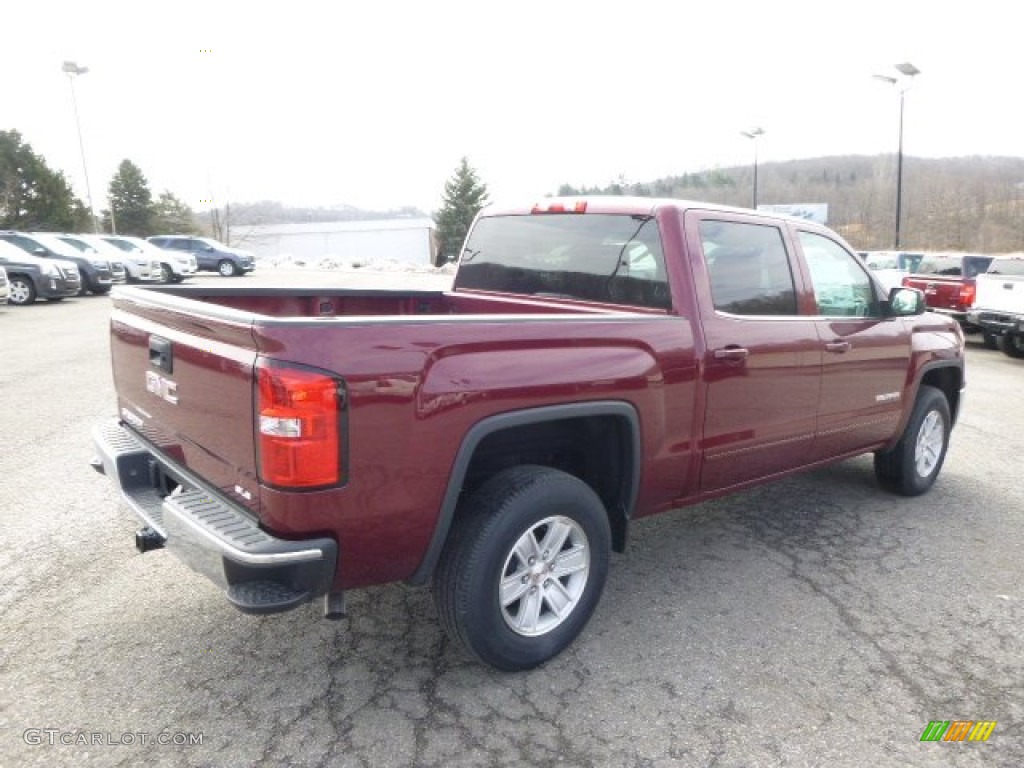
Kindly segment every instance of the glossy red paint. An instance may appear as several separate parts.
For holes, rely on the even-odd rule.
[[[925,369],[938,363],[962,369],[962,339],[951,322],[936,317],[820,317],[796,235],[799,228],[828,236],[849,250],[832,232],[811,223],[682,201],[596,198],[582,212],[542,214],[586,217],[603,212],[655,217],[661,238],[672,305],[666,310],[472,291],[424,292],[180,288],[126,289],[115,292],[112,331],[114,374],[123,420],[257,518],[264,529],[287,540],[326,535],[339,542],[336,590],[410,578],[419,569],[446,516],[446,500],[467,434],[490,417],[558,405],[615,402],[629,405],[639,426],[639,484],[628,515],[642,517],[889,444],[898,437]],[[304,492],[259,484],[255,441],[254,372],[258,357],[330,372],[345,382],[342,441],[345,481],[340,486]],[[706,219],[753,223],[777,228],[790,260],[795,290],[795,312],[778,316],[737,316],[715,310],[697,226]],[[144,385],[154,336],[171,341],[178,403],[163,401]],[[486,215],[530,215],[528,207],[488,211]],[[929,348],[914,331],[928,324]]]

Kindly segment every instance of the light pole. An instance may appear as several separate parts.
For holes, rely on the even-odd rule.
[[[740,131],[741,135],[752,140],[754,148],[753,176],[752,195],[752,209],[757,210],[758,186],[758,155],[757,150],[758,138],[764,134],[764,130],[760,127],[754,127],[747,131]]]
[[[71,61],[65,61],[61,69],[68,77],[72,97],[76,126],[83,166],[83,170],[90,215],[95,233],[99,233],[99,228],[92,200],[87,168],[86,158],[80,125],[74,86],[74,76],[88,73],[88,67],[82,67]]]
[[[903,121],[905,92],[910,86],[912,78],[921,72],[909,62],[904,63],[895,65],[895,69],[904,77],[900,78],[884,75],[874,74],[874,78],[892,85],[898,85],[900,97],[896,192],[895,219],[894,250],[900,250],[901,241],[902,178],[903,174]]]

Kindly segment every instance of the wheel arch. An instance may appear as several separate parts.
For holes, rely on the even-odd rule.
[[[949,404],[952,423],[956,423],[960,402],[960,396],[964,383],[964,369],[958,362],[934,362],[924,366],[918,382],[917,391],[920,391],[920,387],[926,385],[934,387],[943,392]]]
[[[611,528],[613,549],[620,552],[624,549],[628,533],[628,524],[638,495],[641,459],[641,447],[639,417],[631,404],[621,401],[597,401],[541,407],[499,414],[483,419],[468,430],[457,452],[431,540],[420,564],[407,583],[420,586],[428,581],[436,566],[455,520],[457,507],[463,492],[508,466],[505,462],[519,450],[529,453],[531,460],[519,462],[538,464],[564,470],[587,483],[604,502]],[[540,441],[557,457],[559,448],[566,449],[563,455],[572,455],[573,459],[539,460],[529,452],[532,443]]]

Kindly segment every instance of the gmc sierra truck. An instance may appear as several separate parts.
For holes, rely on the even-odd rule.
[[[612,551],[624,551],[632,521],[869,452],[881,486],[909,496],[929,490],[943,463],[964,386],[964,336],[952,318],[926,312],[922,292],[900,287],[886,293],[840,236],[807,220],[676,200],[597,197],[547,200],[531,207],[488,207],[477,216],[464,245],[451,291],[223,288],[170,286],[117,288],[112,298],[111,347],[118,416],[95,427],[95,468],[109,476],[144,523],[135,538],[140,552],[165,547],[222,588],[229,602],[245,613],[274,614],[322,597],[326,617],[343,616],[345,590],[395,581],[432,586],[442,626],[471,655],[504,671],[531,668],[558,654],[580,634],[601,596]]]

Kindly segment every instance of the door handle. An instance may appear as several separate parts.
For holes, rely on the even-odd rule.
[[[825,344],[825,349],[829,352],[840,354],[844,353],[850,350],[852,346],[850,342],[844,341],[833,341]]]
[[[734,361],[743,361],[748,357],[749,353],[748,349],[735,346],[728,347],[714,350],[714,357],[719,360]]]

